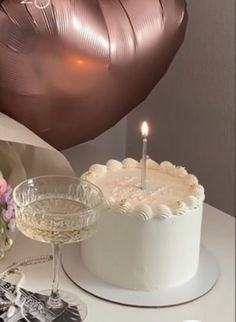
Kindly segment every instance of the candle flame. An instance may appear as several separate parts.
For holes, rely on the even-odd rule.
[[[145,139],[148,135],[149,133],[149,127],[147,122],[145,120],[142,124],[141,129],[142,135]]]

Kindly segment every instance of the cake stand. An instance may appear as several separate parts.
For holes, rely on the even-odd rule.
[[[128,306],[153,308],[160,307],[166,307],[178,305],[193,301],[201,297],[210,291],[215,286],[220,274],[219,266],[214,256],[203,246],[201,248],[199,262],[199,267],[196,275],[188,282],[178,287],[149,292],[145,291],[137,291],[120,288],[112,285],[100,279],[91,273],[84,265],[81,259],[80,250],[77,244],[74,244],[65,246],[62,256],[62,266],[65,273],[73,283],[86,292],[100,299],[110,302]]]

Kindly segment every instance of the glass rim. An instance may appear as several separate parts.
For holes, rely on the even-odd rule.
[[[24,180],[18,184],[13,188],[13,192],[12,194],[14,202],[18,207],[22,207],[23,206],[19,203],[18,203],[16,195],[17,191],[18,190],[19,190],[21,186],[30,182],[30,181],[37,180],[45,178],[51,178],[55,177],[60,178],[73,179],[81,183],[86,182],[84,183],[88,184],[94,188],[99,192],[100,196],[100,202],[94,206],[89,208],[90,209],[81,210],[79,214],[88,213],[92,211],[96,208],[100,206],[104,201],[104,196],[102,191],[98,186],[91,182],[85,179],[80,179],[82,178],[71,175],[61,175],[53,174],[51,175],[44,175],[32,177]],[[77,212],[75,213],[70,213],[69,215],[77,214]]]

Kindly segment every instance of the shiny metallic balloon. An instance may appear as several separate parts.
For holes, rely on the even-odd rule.
[[[172,60],[183,41],[187,22],[186,4],[184,0],[25,0],[0,0],[0,110],[25,125],[55,147],[66,148],[93,138],[113,125],[147,97],[149,93],[166,72]]]

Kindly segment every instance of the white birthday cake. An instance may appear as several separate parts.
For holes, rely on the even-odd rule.
[[[197,273],[199,258],[203,201],[205,197],[203,187],[198,183],[198,179],[183,168],[166,161],[159,164],[151,159],[147,160],[147,187],[144,191],[140,186],[140,163],[134,159],[128,158],[121,162],[114,160],[108,161],[106,165],[93,165],[82,177],[94,183],[101,188],[105,196],[106,206],[101,217],[100,229],[94,237],[83,242],[81,246],[81,255],[84,264],[93,274],[107,282],[122,288],[141,290],[153,290],[179,286],[189,281]]]

